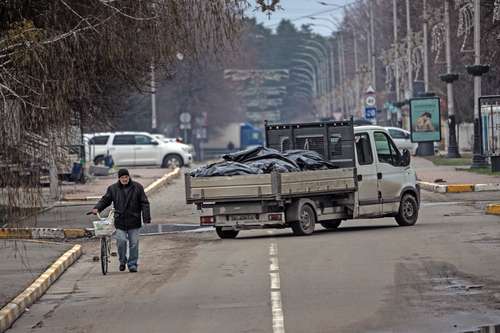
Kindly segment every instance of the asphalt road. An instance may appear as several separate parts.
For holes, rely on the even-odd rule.
[[[219,240],[213,232],[179,234],[143,237],[141,241],[141,258],[138,274],[118,272],[115,261],[108,276],[101,276],[99,264],[91,259],[99,252],[95,240],[84,244],[85,253],[14,326],[8,333],[35,332],[107,332],[221,332],[462,332],[477,326],[500,324],[500,266],[497,261],[500,250],[500,217],[483,215],[484,202],[473,202],[470,196],[461,201],[442,203],[440,197],[426,194],[427,201],[421,209],[418,225],[401,229],[392,219],[350,221],[336,231],[327,231],[318,226],[316,234],[306,237],[294,237],[289,230],[255,231],[241,232],[236,240]],[[177,198],[168,206],[158,201],[165,193],[158,193],[152,204],[162,206],[165,214],[173,208],[176,213],[175,220],[193,223],[192,209]],[[456,201],[462,197],[450,197],[448,201]]]

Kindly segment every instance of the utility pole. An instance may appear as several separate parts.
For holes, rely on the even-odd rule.
[[[361,100],[360,91],[359,70],[358,48],[357,45],[357,36],[355,31],[353,31],[354,54],[355,77],[355,91],[356,89],[355,96],[356,101],[355,104],[355,110],[357,111],[361,111],[360,106]]]
[[[151,96],[152,110],[151,108],[152,114],[152,133],[158,132],[157,131],[157,123],[156,102],[156,95],[155,74],[155,67],[153,61],[151,64]]]
[[[481,95],[481,76],[489,71],[489,66],[481,64],[480,53],[481,50],[480,45],[481,34],[480,29],[480,0],[474,0],[474,65],[470,66],[467,66],[468,73],[474,76],[474,137],[473,162],[471,167],[476,168],[486,166],[487,162],[485,157],[483,154],[482,129],[479,108],[479,98]]]
[[[451,43],[450,20],[450,15],[449,0],[444,0],[445,15],[445,19],[446,65],[447,70],[446,74],[440,76],[441,80],[445,82],[447,86],[448,123],[449,127],[448,153],[447,158],[456,158],[460,157],[459,151],[456,138],[456,125],[454,99],[453,82],[459,79],[459,75],[452,73]]]
[[[407,50],[408,72],[408,90],[409,90],[408,94],[408,98],[414,97],[413,96],[413,73],[412,54],[412,50],[411,45],[412,47],[411,37],[412,33],[410,17],[410,4],[409,0],[406,0],[406,11],[407,33]]]
[[[428,51],[428,21],[427,4],[427,0],[423,0],[423,52],[424,78],[424,82],[425,92],[429,92],[429,74]],[[447,0],[444,1],[447,2]]]
[[[400,94],[400,79],[399,64],[398,33],[398,29],[397,6],[397,0],[393,0],[393,33],[394,37],[395,57],[395,83],[396,97],[396,101],[399,102],[401,101]]]
[[[373,4],[374,0],[370,0],[369,6],[370,12],[370,33],[371,51],[370,55],[371,57],[370,62],[371,60],[371,84],[374,90],[376,91],[376,65],[375,44],[374,25]]]
[[[331,100],[331,115],[333,118],[334,106],[334,100],[335,80],[335,70],[334,66],[335,62],[334,55],[334,40],[332,35],[332,38],[330,48],[330,58],[331,68],[330,66],[331,74],[331,88],[330,92]]]

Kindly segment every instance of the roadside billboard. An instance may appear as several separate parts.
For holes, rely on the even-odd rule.
[[[440,101],[439,97],[427,97],[425,98],[415,98],[410,100],[410,116],[411,138],[411,142],[432,142],[441,140],[441,128]]]

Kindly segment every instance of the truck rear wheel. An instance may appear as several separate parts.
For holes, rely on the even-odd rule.
[[[324,228],[329,230],[333,230],[338,228],[342,222],[342,220],[338,219],[331,219],[333,220],[329,220],[321,221],[320,223]]]
[[[239,230],[223,230],[222,227],[216,227],[216,232],[218,236],[222,239],[235,239],[239,232]]]
[[[410,226],[414,225],[417,221],[418,217],[418,204],[416,198],[410,194],[406,194],[402,197],[401,201],[398,214],[395,218],[399,226]]]
[[[299,221],[295,221],[291,223],[291,227],[295,235],[308,235],[313,234],[316,220],[316,215],[313,209],[310,205],[306,204],[302,206],[298,215]]]

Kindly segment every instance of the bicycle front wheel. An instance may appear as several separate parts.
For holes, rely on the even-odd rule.
[[[101,240],[101,257],[100,255],[101,262],[101,266],[103,275],[106,275],[108,271],[108,259],[109,251],[108,251],[110,242],[107,237],[102,237]]]

